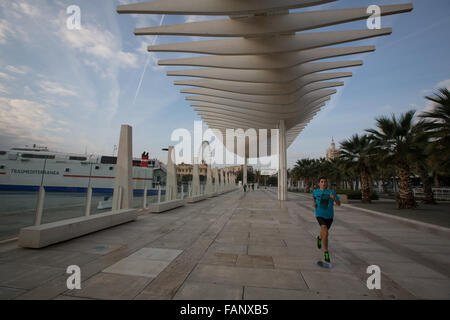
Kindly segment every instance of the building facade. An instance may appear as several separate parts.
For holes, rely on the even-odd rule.
[[[237,175],[239,172],[243,171],[243,165],[237,165],[233,166],[227,167],[228,170],[233,173]],[[247,168],[248,172],[252,172],[253,174],[253,167],[248,165],[247,164]]]
[[[336,149],[335,142],[334,143],[334,138],[332,138],[331,146],[330,148],[326,150],[326,159],[328,160],[332,160],[338,157],[339,155],[340,149]]]
[[[188,164],[182,163],[176,166],[176,174],[181,176],[188,175],[193,175],[193,166],[192,164]],[[204,176],[208,175],[207,174],[207,166],[204,162],[204,161],[200,164],[199,165],[199,175]]]

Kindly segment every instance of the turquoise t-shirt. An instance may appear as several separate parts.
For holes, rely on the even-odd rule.
[[[326,190],[315,189],[312,196],[315,200],[317,205],[315,209],[315,213],[316,217],[321,217],[325,219],[333,219],[334,215],[334,202],[332,198],[331,200],[330,194],[333,194],[336,200],[341,200],[335,192],[336,191],[326,189]]]

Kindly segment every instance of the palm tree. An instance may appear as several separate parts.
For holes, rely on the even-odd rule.
[[[310,191],[310,185],[313,174],[312,175],[312,170],[313,160],[309,159],[301,159],[296,162],[294,169],[300,178],[302,178],[305,182],[305,192],[309,193]]]
[[[353,169],[359,173],[361,178],[362,203],[371,203],[370,196],[371,190],[369,182],[370,169],[372,165],[371,144],[367,135],[361,135],[355,134],[350,138],[340,143],[341,144],[340,159],[345,160],[345,167],[348,169]]]
[[[427,204],[436,204],[433,195],[431,183],[429,177],[429,170],[432,166],[430,164],[432,160],[428,151],[429,151],[427,147],[430,142],[430,136],[426,129],[427,125],[426,121],[420,121],[413,126],[414,136],[413,144],[418,148],[416,149],[424,151],[411,154],[413,162],[413,167],[417,172],[422,182],[424,193],[424,198],[423,202]]]
[[[413,119],[415,114],[414,109],[401,115],[398,119],[393,114],[391,118],[383,116],[376,119],[377,129],[367,129],[366,131],[371,134],[370,137],[374,144],[374,148],[380,157],[386,162],[393,163],[397,169],[399,177],[399,188],[400,194],[397,203],[398,208],[413,208],[417,206],[412,190],[411,169],[410,171],[411,156],[420,151],[414,143]]]
[[[426,99],[434,103],[434,107],[432,111],[424,112],[419,115],[425,122],[425,128],[430,136],[431,140],[427,147],[427,150],[430,155],[431,166],[434,167],[434,171],[435,181],[438,180],[437,177],[440,172],[445,173],[450,171],[450,94],[449,90],[445,88],[440,88],[438,93],[435,93],[434,96],[425,96]]]
[[[328,175],[331,180],[334,181],[338,189],[343,189],[342,184],[342,182],[345,177],[345,169],[344,167],[345,161],[344,161],[338,157],[335,158],[330,160],[329,161],[329,171]]]

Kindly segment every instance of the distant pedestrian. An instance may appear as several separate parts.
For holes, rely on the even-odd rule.
[[[319,188],[314,190],[312,195],[313,199],[313,206],[315,209],[315,215],[321,229],[320,235],[317,238],[317,245],[320,250],[323,242],[325,262],[330,262],[330,258],[328,250],[328,240],[329,230],[333,221],[334,215],[334,203],[336,203],[339,207],[341,204],[339,197],[334,190],[327,189],[328,183],[326,177],[321,177],[319,181]]]
[[[252,191],[254,191],[254,184],[252,184]]]
[[[244,192],[246,192],[247,186],[245,183],[243,186]]]

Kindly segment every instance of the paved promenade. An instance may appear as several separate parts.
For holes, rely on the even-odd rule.
[[[0,245],[0,299],[256,299],[450,299],[450,233],[365,212],[355,208],[341,207],[336,209],[336,218],[330,233],[330,254],[335,268],[322,270],[313,263],[322,258],[322,252],[317,249],[315,238],[319,230],[311,206],[311,200],[300,195],[289,194],[289,201],[281,204],[276,199],[275,189],[260,189],[246,194],[238,191],[190,205],[162,214],[142,214],[137,221],[38,250],[19,249],[16,242]],[[68,290],[66,268],[70,265],[80,265],[82,276],[81,290]],[[368,266],[374,264],[381,268],[381,290],[369,290],[366,285]]]

